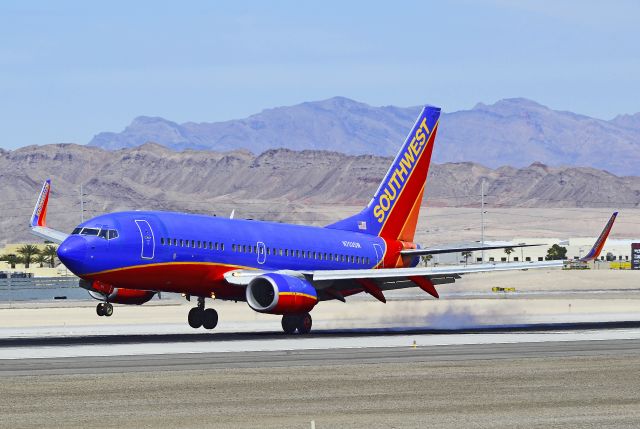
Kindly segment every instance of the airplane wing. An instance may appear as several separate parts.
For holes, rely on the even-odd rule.
[[[432,248],[405,249],[400,252],[402,256],[412,256],[427,255],[464,252],[467,251],[474,251],[489,250],[511,248],[516,248],[538,246],[542,246],[546,244],[519,244],[517,245],[510,245],[488,246],[454,247]]]
[[[34,235],[53,242],[60,243],[66,239],[69,234],[55,230],[46,226],[46,218],[49,198],[51,187],[51,182],[48,178],[44,183],[40,194],[35,206],[30,222],[30,232]]]
[[[420,267],[410,268],[368,269],[336,270],[321,270],[297,272],[293,271],[277,271],[281,274],[297,276],[303,276],[310,281],[319,293],[324,293],[323,299],[338,299],[344,301],[344,297],[364,290],[381,301],[385,302],[383,291],[417,286],[437,299],[439,296],[434,286],[438,284],[454,283],[462,275],[472,273],[536,269],[545,268],[558,268],[563,266],[563,261],[544,261],[538,262],[487,264],[482,264],[463,266]],[[234,270],[225,274],[225,278],[231,285],[246,286],[255,278],[267,272],[258,270]]]

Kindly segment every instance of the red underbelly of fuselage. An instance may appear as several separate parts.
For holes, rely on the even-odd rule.
[[[228,284],[224,278],[224,273],[240,268],[232,266],[219,264],[191,263],[170,263],[166,264],[154,264],[124,268],[97,273],[89,275],[86,279],[98,280],[120,288],[125,288],[187,294],[197,296],[210,297],[214,293],[216,298],[230,300],[245,300],[245,288]]]

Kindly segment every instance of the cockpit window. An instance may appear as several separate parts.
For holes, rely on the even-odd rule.
[[[109,240],[117,238],[119,235],[117,230],[115,230],[104,228],[100,229],[96,228],[86,228],[78,227],[73,230],[72,235],[80,235],[97,236],[102,239]]]

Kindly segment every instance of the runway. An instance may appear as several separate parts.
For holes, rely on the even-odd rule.
[[[406,347],[427,347],[457,345],[482,345],[512,343],[536,343],[574,341],[640,340],[640,322],[631,321],[627,322],[551,324],[538,324],[515,326],[493,326],[470,329],[411,329],[401,328],[367,329],[317,330],[313,334],[288,336],[280,332],[265,331],[261,332],[166,334],[130,334],[17,337],[0,339],[0,360],[41,358],[90,357],[174,354],[186,354],[285,351]]]
[[[640,356],[640,338],[632,339],[561,341],[551,341],[447,345],[414,346],[412,342],[403,347],[336,348],[316,349],[294,349],[270,351],[145,354],[35,359],[31,358],[0,360],[0,374],[4,376],[29,375],[53,375],[123,373],[146,371],[163,371],[208,370],[230,368],[269,368],[299,366],[324,366],[354,364],[406,363],[428,361],[464,361],[555,357],[612,356]],[[103,346],[108,347],[107,341]]]
[[[289,350],[244,352],[144,354],[122,356],[99,356],[63,358],[0,360],[1,385],[0,427],[160,427],[285,428],[324,427],[386,428],[393,427],[507,427],[512,428],[559,427],[636,428],[640,419],[640,397],[639,393],[640,339],[619,339],[418,346]]]
[[[455,291],[448,300],[434,301],[415,294],[391,295],[386,306],[366,297],[348,303],[326,303],[314,310],[314,329],[310,336],[283,336],[277,317],[253,313],[240,304],[214,302],[222,320],[215,331],[193,330],[184,324],[189,303],[155,301],[149,306],[119,306],[112,318],[97,318],[92,303],[46,305],[18,305],[0,310],[3,323],[0,330],[0,427],[162,427],[283,428],[326,427],[384,428],[397,427],[497,427],[510,428],[553,427],[638,428],[640,420],[640,316],[636,277],[603,292],[598,276],[587,292],[573,292],[573,285],[549,296],[518,284],[518,294],[488,294],[485,287]]]

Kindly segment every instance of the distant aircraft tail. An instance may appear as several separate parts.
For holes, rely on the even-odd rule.
[[[330,228],[367,233],[389,239],[409,242],[413,241],[431,159],[434,142],[436,136],[441,108],[426,105],[422,111],[401,149],[369,204],[364,210],[357,214],[326,227]]]
[[[619,212],[614,212],[605,226],[600,235],[587,255],[579,260],[585,262],[594,260],[598,258],[603,248],[607,238],[612,228],[614,222]]]

